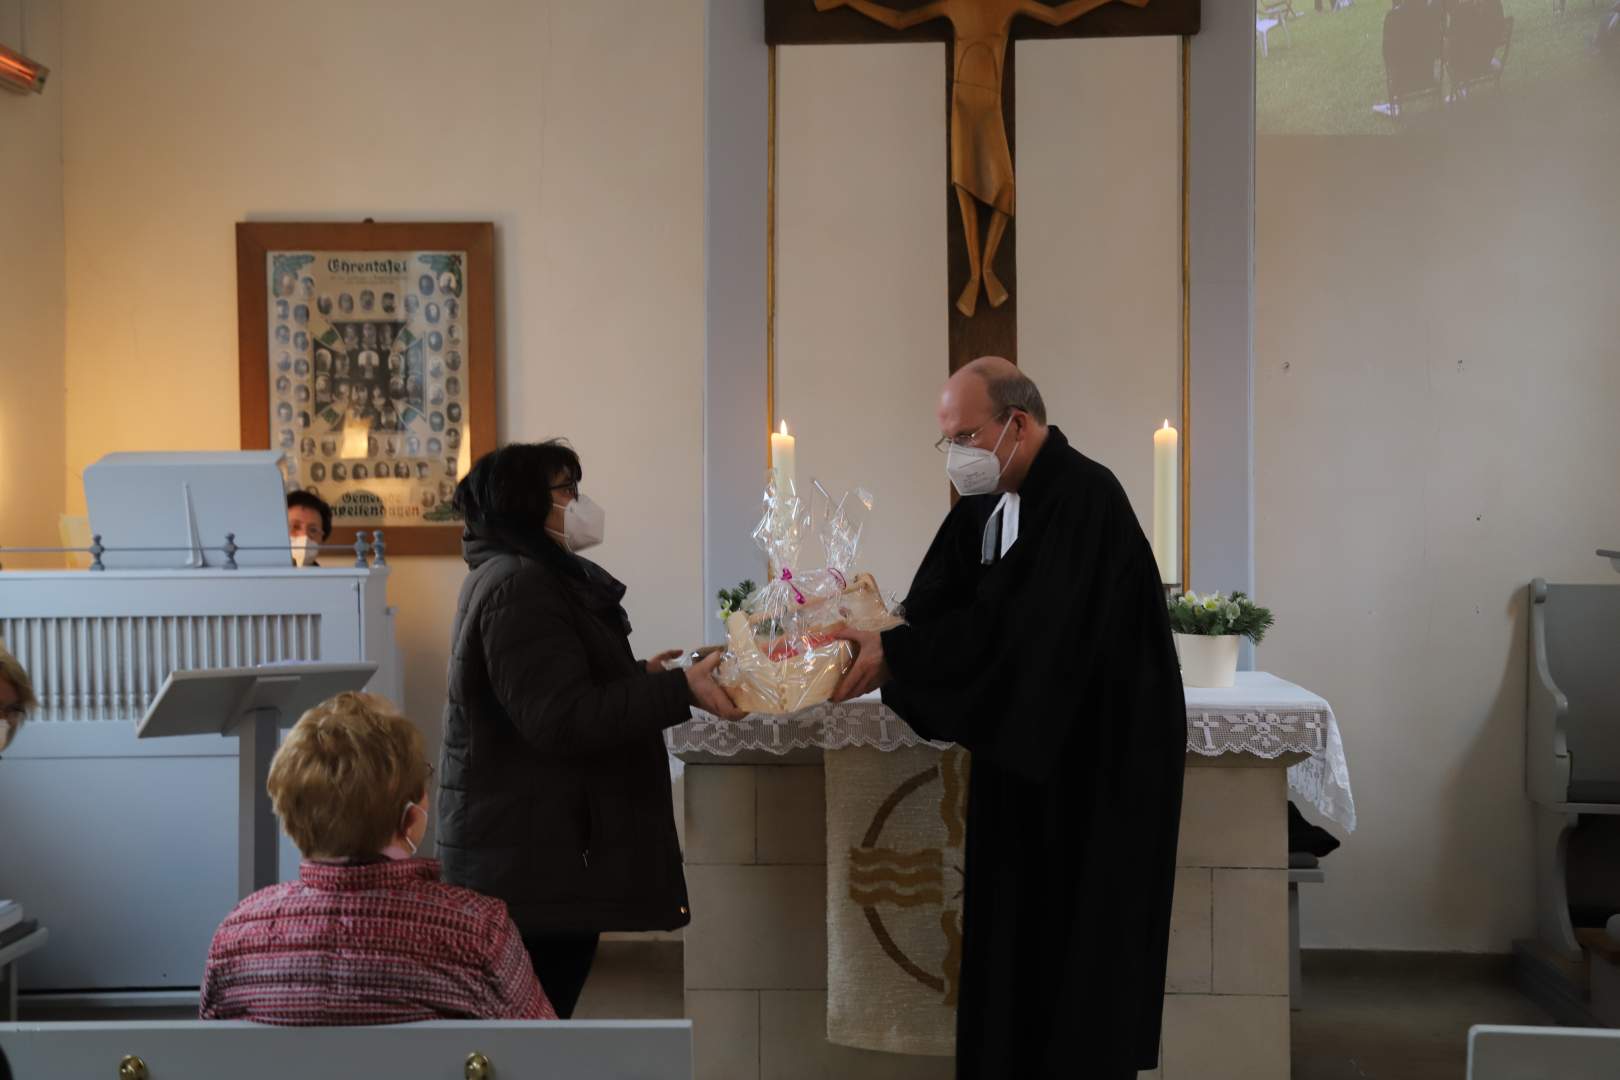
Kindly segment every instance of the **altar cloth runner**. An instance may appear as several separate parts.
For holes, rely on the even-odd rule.
[[[962,933],[962,892],[969,755],[957,746],[941,751],[927,744],[884,752],[864,747],[827,750],[824,758],[827,790],[839,796],[827,799],[827,1039],[834,1044],[893,1053],[946,1056],[953,1055]]]
[[[1355,830],[1356,816],[1347,763],[1336,719],[1329,704],[1319,696],[1266,672],[1239,672],[1235,687],[1222,689],[1186,688],[1188,752],[1208,757],[1244,753],[1270,760],[1298,752],[1309,756],[1287,770],[1290,791],[1347,831]],[[887,752],[924,746],[943,751],[949,744],[924,740],[873,695],[842,704],[828,703],[785,716],[755,715],[735,724],[694,709],[692,719],[665,732],[670,750],[676,754],[694,752],[729,757],[749,750],[781,755],[804,749],[832,750],[863,747]]]

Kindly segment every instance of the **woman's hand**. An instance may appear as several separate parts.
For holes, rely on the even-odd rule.
[[[742,720],[746,714],[737,708],[723,688],[714,680],[713,673],[723,658],[724,650],[717,650],[686,670],[685,674],[692,701],[699,708],[723,719],[732,720]]]
[[[661,652],[646,662],[646,668],[649,674],[658,674],[666,670],[666,664],[681,657],[684,651],[678,649]]]

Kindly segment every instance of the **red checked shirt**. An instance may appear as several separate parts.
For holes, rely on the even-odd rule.
[[[244,899],[226,918],[213,937],[202,986],[200,1015],[203,1019],[242,1020],[281,1025],[376,1025],[442,1019],[556,1019],[555,1013],[534,974],[530,959],[503,902],[441,881],[437,861],[412,859],[343,865],[303,862],[299,880],[268,887]]]

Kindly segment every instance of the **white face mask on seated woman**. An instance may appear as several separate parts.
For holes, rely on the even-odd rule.
[[[564,527],[560,531],[547,526],[547,532],[559,539],[567,550],[577,553],[595,546],[603,542],[605,531],[605,512],[586,495],[580,494],[560,509]]]

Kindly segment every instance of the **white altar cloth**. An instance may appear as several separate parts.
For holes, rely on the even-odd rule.
[[[1309,755],[1287,771],[1291,791],[1347,831],[1354,831],[1356,818],[1347,762],[1335,716],[1326,699],[1266,672],[1240,672],[1232,689],[1186,688],[1188,752],[1207,757],[1244,753],[1270,760],[1289,754]],[[694,708],[692,719],[665,732],[672,753],[703,753],[729,757],[748,750],[783,755],[795,750],[867,747],[884,751],[924,745],[945,749],[949,744],[924,740],[873,694],[844,704],[828,703],[785,716],[753,715],[740,722],[728,722]]]

